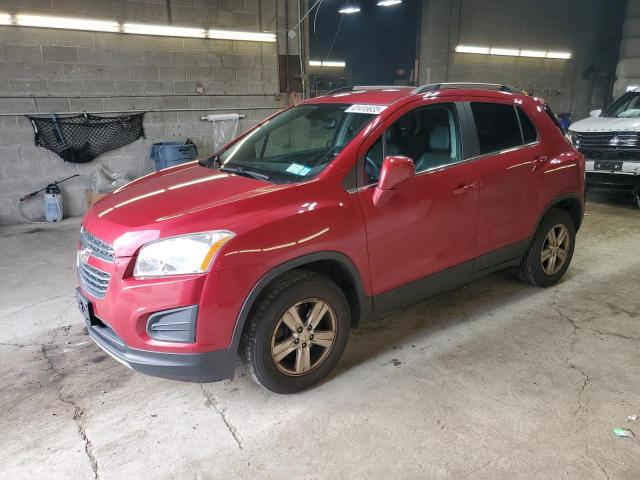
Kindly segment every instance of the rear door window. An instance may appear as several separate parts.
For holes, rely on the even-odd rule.
[[[484,102],[471,102],[471,108],[475,122],[478,137],[480,154],[482,155],[497,152],[522,145],[522,139],[518,119],[516,115],[516,111],[513,105]]]

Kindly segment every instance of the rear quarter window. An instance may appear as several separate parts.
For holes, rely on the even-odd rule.
[[[471,107],[476,127],[478,137],[480,154],[485,154],[497,152],[522,145],[522,140],[519,123],[516,114],[516,110],[513,105],[484,102],[471,102]]]
[[[538,138],[537,130],[525,112],[519,107],[517,107],[517,112],[520,123],[522,129],[523,143],[527,144],[536,142]]]

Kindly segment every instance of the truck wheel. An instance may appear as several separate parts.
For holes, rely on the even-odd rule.
[[[318,383],[330,373],[341,357],[348,341],[351,322],[350,310],[346,297],[340,288],[326,277],[311,271],[295,270],[286,274],[271,284],[261,296],[251,313],[243,340],[242,355],[254,380],[263,387],[277,393],[295,393],[306,389]]]
[[[575,226],[571,217],[565,210],[553,209],[545,216],[536,232],[529,248],[518,268],[519,278],[526,283],[542,287],[548,287],[558,282],[568,269],[574,251],[575,241]]]

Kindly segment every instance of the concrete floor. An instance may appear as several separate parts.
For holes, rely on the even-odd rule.
[[[311,391],[291,396],[272,395],[253,384],[240,366],[234,381],[202,385],[179,383],[137,375],[113,361],[87,339],[74,299],[74,247],[80,220],[72,219],[59,224],[11,227],[0,230],[0,459],[3,478],[119,479],[126,478],[296,478],[607,479],[640,479],[640,422],[626,422],[627,415],[640,414],[640,212],[622,203],[607,203],[590,201],[572,265],[565,280],[554,288],[543,290],[521,284],[501,272],[355,331],[342,363],[329,380]],[[639,438],[622,440],[613,436],[612,427],[629,427]]]

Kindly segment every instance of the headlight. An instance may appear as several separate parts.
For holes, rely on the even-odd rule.
[[[227,231],[212,231],[173,237],[152,242],[142,247],[138,256],[134,270],[134,277],[147,277],[201,273],[208,271],[217,253],[227,241],[234,237],[234,233]]]
[[[574,147],[574,148],[579,149],[580,147],[580,140],[578,136],[575,132],[568,131],[565,135],[565,136],[571,143]]]

